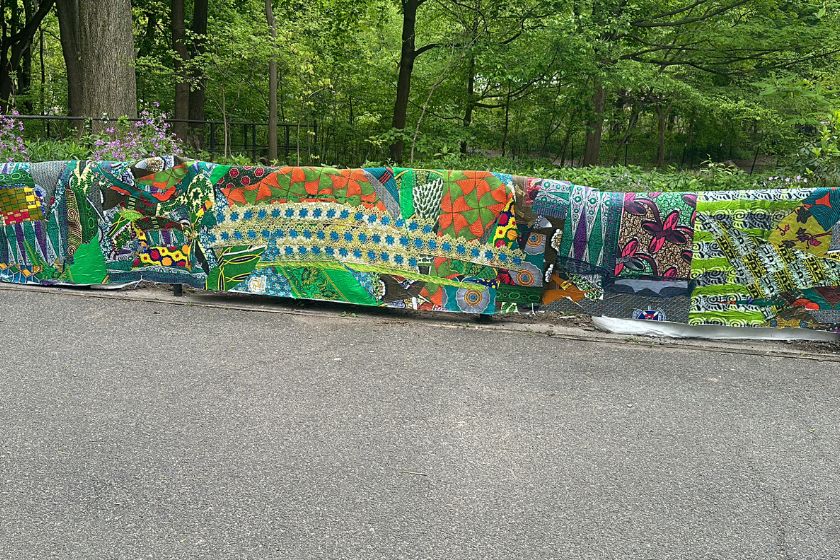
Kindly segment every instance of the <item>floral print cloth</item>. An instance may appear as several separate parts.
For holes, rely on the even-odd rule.
[[[630,193],[605,192],[568,182],[467,170],[422,170],[389,167],[361,168],[229,166],[170,157],[156,157],[134,162],[79,161],[0,165],[0,281],[39,284],[115,284],[141,280],[279,297],[337,301],[361,305],[482,314],[542,310],[573,311],[632,319],[752,327],[802,327],[839,331],[840,323],[840,190],[811,189],[692,193],[664,192]]]

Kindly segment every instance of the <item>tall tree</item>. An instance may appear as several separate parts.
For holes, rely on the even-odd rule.
[[[402,35],[396,96],[393,112],[392,127],[400,136],[405,130],[410,95],[411,79],[416,58],[423,52],[415,48],[415,37],[418,8],[427,0],[401,0],[402,14]],[[404,148],[404,140],[401,136],[393,142],[390,148],[390,156],[393,161],[398,163],[402,161]]]
[[[137,117],[136,98],[135,56],[132,23],[131,0],[57,0],[62,48],[67,69],[69,108],[70,114],[76,116],[99,117],[104,114],[113,117],[125,116]]]
[[[189,114],[192,143],[196,148],[201,148],[200,140],[202,125],[198,123],[205,120],[205,99],[206,79],[202,74],[195,62],[200,60],[204,54],[206,49],[208,21],[209,17],[208,0],[193,0],[193,16],[191,24],[192,38],[192,45],[191,58],[194,62],[191,87],[189,95]]]
[[[541,21],[550,15],[544,1],[474,0],[471,4],[458,0],[453,0],[450,13],[456,13],[463,29],[464,42],[454,44],[465,52],[466,64],[466,89],[464,98],[463,135],[460,144],[460,152],[465,155],[468,150],[468,140],[475,113],[478,109],[496,109],[503,108],[509,113],[511,103],[527,96],[538,82],[546,78],[554,64],[555,53],[548,53],[523,60],[515,54],[518,40],[534,36],[525,34],[542,26]]]
[[[596,78],[591,99],[591,111],[587,120],[587,126],[585,136],[585,144],[583,157],[581,162],[583,166],[595,165],[599,162],[604,119],[604,111],[606,94],[603,83],[600,78]]]
[[[477,40],[479,31],[481,14],[481,0],[475,0],[468,26],[469,40],[467,60],[467,73],[465,103],[465,110],[463,118],[464,136],[460,143],[460,152],[465,155],[468,149],[467,136],[471,124],[476,101],[475,96],[476,60],[476,55],[474,45]]]
[[[67,85],[68,114],[72,116],[83,116],[82,103],[83,99],[82,60],[80,49],[80,42],[81,26],[78,0],[57,0],[56,6],[59,24],[61,46],[66,69]]]
[[[612,92],[609,87],[623,61],[636,62],[636,70],[658,80],[672,80],[664,73],[665,69],[679,69],[685,75],[688,69],[695,73],[717,76],[721,84],[752,74],[757,75],[783,67],[773,58],[798,59],[797,50],[814,47],[802,22],[820,19],[809,15],[795,13],[806,8],[790,2],[767,0],[761,3],[748,0],[681,0],[677,2],[663,2],[659,0],[595,0],[588,11],[581,11],[575,3],[575,20],[579,32],[597,33],[598,40],[591,44],[591,55],[596,68],[590,74],[591,90],[583,163],[587,165],[599,163],[606,101]],[[662,121],[667,113],[658,100],[650,109],[657,120],[657,164],[663,163],[665,127]],[[819,55],[813,52],[805,59]]]
[[[54,5],[54,0],[42,0],[37,3],[33,0],[24,0],[22,11],[18,0],[0,0],[0,109],[5,109],[14,94],[19,93],[16,89],[27,90],[31,65],[31,52],[33,41],[41,23]],[[17,76],[17,84],[14,77]]]
[[[190,84],[186,69],[187,63],[189,57],[186,40],[185,11],[184,0],[171,0],[171,12],[172,44],[175,55],[173,68],[175,76],[175,93],[173,133],[182,141],[186,139],[187,127],[186,121],[189,117],[189,102]]]
[[[268,117],[268,157],[270,161],[276,160],[278,156],[278,144],[277,99],[278,79],[277,60],[273,50],[269,60],[269,99],[268,108],[269,112]],[[277,31],[272,2],[272,0],[265,0],[265,13],[270,35],[272,42],[276,41],[277,35]],[[272,50],[276,45],[272,44]]]
[[[840,0],[536,0],[325,0],[293,3],[288,11],[273,0],[274,25],[280,49],[272,47],[270,27],[266,25],[265,0],[179,0],[185,9],[183,33],[188,65],[178,69],[180,81],[190,83],[189,116],[202,121],[206,91],[206,117],[265,122],[275,110],[270,101],[271,78],[254,82],[254,69],[266,68],[274,57],[282,73],[277,82],[277,119],[302,123],[291,130],[289,141],[300,146],[301,161],[349,165],[390,157],[409,161],[409,147],[420,161],[451,150],[464,140],[468,151],[494,153],[501,147],[509,157],[554,157],[559,161],[597,163],[697,163],[706,158],[761,161],[765,155],[795,153],[839,99]],[[141,99],[162,101],[166,111],[173,113],[176,80],[161,68],[173,68],[172,0],[132,0]],[[42,78],[33,73],[32,91],[43,92],[47,112],[67,100],[49,82],[65,72],[56,48],[59,26],[67,62],[70,112],[81,115],[82,88],[92,80],[82,75],[82,30],[87,0],[54,0],[60,2],[59,21],[48,15],[42,24],[45,45]],[[39,0],[0,0],[7,29],[42,4]],[[25,108],[26,54],[12,71],[16,107]],[[102,75],[114,65],[97,61],[93,82],[99,89],[121,81]],[[382,88],[384,75],[396,80],[398,58],[400,90]],[[228,145],[240,144],[240,127],[226,130]],[[104,25],[128,18],[110,10]],[[391,144],[399,136],[406,138],[404,152]],[[187,129],[194,142],[201,135],[199,125]],[[318,122],[317,140],[306,128]],[[385,146],[378,141],[390,130]]]

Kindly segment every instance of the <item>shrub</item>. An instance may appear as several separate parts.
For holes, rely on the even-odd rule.
[[[0,113],[0,160],[8,162],[17,161],[25,161],[30,158],[21,134],[24,130],[23,123],[16,119],[18,112],[13,110],[7,114]]]
[[[174,154],[181,155],[182,151],[176,138],[169,131],[170,125],[164,121],[165,116],[162,112],[156,114],[149,110],[143,110],[140,114],[140,120],[133,121],[123,118],[118,119],[115,126],[107,128],[101,132],[93,134],[90,139],[93,151],[90,157],[95,160],[115,160],[120,161],[141,159],[145,157]]]
[[[840,186],[840,111],[835,111],[829,118],[821,124],[817,137],[802,148],[799,153],[798,163],[813,180],[822,184],[833,186]]]
[[[68,160],[87,159],[90,155],[90,147],[81,140],[69,139],[60,140],[44,139],[33,139],[26,141],[30,161],[37,162],[63,160]]]
[[[762,173],[751,175],[731,164],[723,164],[706,161],[701,169],[693,170],[679,170],[674,168],[658,169],[646,169],[636,166],[584,167],[558,167],[547,159],[522,159],[470,156],[449,153],[440,158],[413,163],[415,167],[438,169],[475,169],[560,180],[565,180],[603,190],[629,192],[701,191],[758,189],[767,188],[786,188],[798,186],[811,186],[800,170],[799,177],[778,169],[772,177]]]

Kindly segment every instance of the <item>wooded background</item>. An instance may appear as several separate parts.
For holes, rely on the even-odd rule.
[[[206,120],[265,122],[255,132],[263,160],[277,160],[277,122],[302,128],[322,163],[357,165],[369,160],[409,163],[425,158],[457,153],[528,158],[549,158],[558,165],[625,164],[696,166],[705,160],[732,160],[746,166],[778,161],[797,151],[840,104],[840,2],[833,0],[320,0],[311,1],[231,0],[0,0],[0,107],[34,115],[131,116],[156,101],[174,120],[174,132],[196,153],[207,149]]]

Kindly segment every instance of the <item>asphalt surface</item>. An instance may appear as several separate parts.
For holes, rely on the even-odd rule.
[[[535,334],[446,327],[423,321],[391,321],[388,316],[290,315],[4,290],[0,296],[0,558],[395,558],[840,559],[840,363],[825,361],[657,346],[557,339]]]

